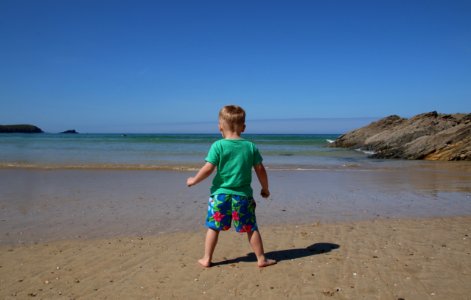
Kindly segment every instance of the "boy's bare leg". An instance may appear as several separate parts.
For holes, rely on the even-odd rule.
[[[210,267],[211,265],[212,258],[218,239],[219,231],[214,230],[209,228],[206,235],[205,244],[205,250],[204,257],[198,260],[198,261],[202,266],[206,267]]]
[[[251,246],[257,258],[257,263],[259,267],[264,267],[276,264],[276,261],[271,259],[267,259],[265,256],[264,252],[262,239],[260,234],[258,230],[256,230],[252,232],[247,232],[248,239]]]

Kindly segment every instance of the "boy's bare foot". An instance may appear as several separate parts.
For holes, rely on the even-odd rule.
[[[276,264],[277,262],[276,260],[268,259],[263,260],[265,261],[259,262],[258,263],[258,267],[261,267],[259,268],[270,266]]]
[[[199,259],[198,262],[201,265],[206,268],[212,267],[211,266],[211,262],[206,259],[202,258],[203,259]]]

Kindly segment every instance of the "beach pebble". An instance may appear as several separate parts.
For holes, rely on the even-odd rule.
[[[46,280],[45,279],[44,284],[49,284],[49,282],[50,281]]]
[[[357,273],[355,272],[354,271],[353,276],[357,276]]]

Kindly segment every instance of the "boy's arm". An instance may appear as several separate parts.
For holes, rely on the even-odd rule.
[[[261,196],[265,198],[269,197],[270,195],[268,183],[268,178],[267,173],[263,164],[261,163],[254,166],[254,169],[258,178],[262,188],[261,192]]]
[[[202,181],[208,177],[213,172],[216,167],[216,166],[208,162],[206,162],[206,163],[198,172],[194,177],[189,177],[187,180],[187,185],[190,187]]]

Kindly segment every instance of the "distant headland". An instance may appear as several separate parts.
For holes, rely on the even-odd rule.
[[[40,128],[34,125],[26,124],[17,124],[13,125],[0,125],[0,133],[44,133],[44,131]],[[70,129],[59,133],[64,134],[78,134],[78,132],[74,129]]]
[[[372,152],[371,157],[378,158],[418,159],[433,160],[456,161],[462,160],[471,161],[471,113],[465,114],[441,114],[434,111],[428,113],[420,114],[408,119],[394,115],[381,119],[366,126],[349,132],[336,139],[330,146],[362,150]]]
[[[16,125],[0,125],[0,133],[43,133],[43,130],[36,126],[27,124],[18,124]]]

